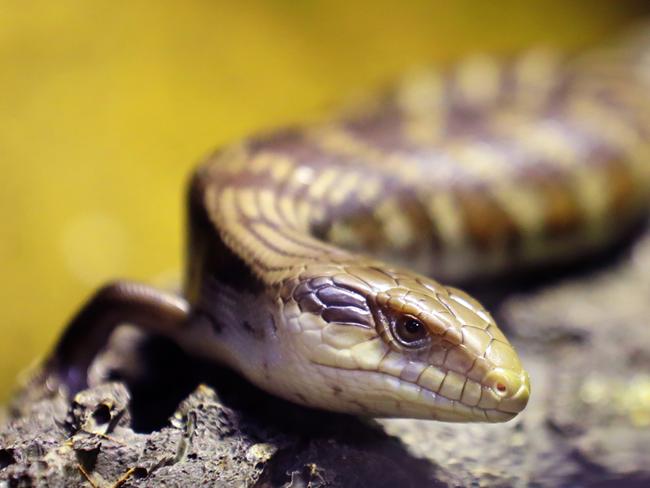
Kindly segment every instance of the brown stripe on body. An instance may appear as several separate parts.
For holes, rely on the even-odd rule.
[[[602,166],[601,171],[605,174],[605,178],[609,192],[608,198],[610,211],[609,212],[611,218],[627,214],[635,206],[639,204],[639,197],[644,195],[640,195],[638,191],[639,187],[634,180],[634,176],[630,171],[629,166],[622,161],[617,159],[608,159]]]
[[[403,128],[406,121],[403,113],[395,107],[388,105],[375,113],[343,121],[340,125],[340,130],[344,131],[352,138],[363,144],[380,151],[385,155],[394,152],[414,152],[415,146],[405,136],[403,132]]]
[[[580,230],[583,219],[576,196],[571,185],[567,182],[560,179],[548,179],[543,182],[538,182],[535,186],[540,195],[544,210],[543,225],[543,231],[545,238],[560,238],[563,236],[574,234]]]
[[[519,229],[511,217],[488,192],[487,189],[475,188],[477,189],[462,189],[456,192],[456,196],[462,216],[466,232],[472,244],[480,250],[486,252],[498,250],[511,250],[515,248],[521,237]]]
[[[406,258],[413,261],[421,254],[430,256],[440,244],[434,231],[433,223],[427,209],[415,191],[410,194],[398,194],[386,197],[379,202],[374,209],[367,208],[345,214],[318,230],[317,234],[323,239],[348,249],[356,251],[362,250],[374,256],[394,262],[404,263]]]
[[[389,190],[391,173],[381,172],[372,161],[366,161],[352,154],[340,153],[323,148],[318,139],[318,134],[314,135],[310,127],[303,130],[289,130],[254,140],[251,144],[252,151],[270,152],[280,157],[290,158],[295,172],[280,182],[276,189],[277,193],[296,202],[308,203],[309,207],[319,212],[312,211],[310,224],[317,226],[337,218],[338,214],[347,214],[356,211],[357,207],[372,205],[382,191]],[[296,184],[296,174],[308,176],[302,184]]]

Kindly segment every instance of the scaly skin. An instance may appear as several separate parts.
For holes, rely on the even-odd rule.
[[[105,336],[121,320],[166,333],[189,351],[225,363],[267,391],[300,404],[342,412],[375,416],[413,417],[451,421],[507,421],[527,406],[531,382],[517,355],[488,312],[466,293],[425,276],[458,282],[566,260],[604,247],[645,214],[650,184],[650,166],[647,161],[650,126],[646,82],[634,63],[646,53],[644,37],[622,50],[610,50],[576,61],[564,62],[543,51],[502,62],[477,56],[440,73],[426,72],[409,78],[360,110],[332,121],[251,138],[223,149],[198,169],[190,185],[188,267],[184,290],[188,304],[117,285],[109,290],[113,301],[108,314],[101,294],[94,298],[72,322],[49,364],[55,378],[83,378],[92,354],[83,349],[80,331],[93,326]],[[164,320],[154,323],[141,317],[156,309]],[[73,393],[85,384],[64,382]],[[120,298],[128,305],[121,314],[119,304]]]
[[[512,347],[482,306],[459,290],[447,288],[426,277],[327,244],[311,235],[313,213],[325,217],[324,206],[333,217],[337,209],[315,199],[298,198],[307,184],[293,180],[311,174],[317,181],[306,191],[319,193],[318,178],[338,179],[348,176],[340,167],[336,172],[306,173],[307,166],[292,167],[273,182],[271,173],[260,181],[238,167],[230,168],[226,162],[216,161],[200,169],[191,188],[197,214],[193,215],[194,247],[191,256],[198,274],[190,277],[187,293],[194,310],[211,321],[212,327],[178,337],[186,348],[225,362],[264,389],[298,403],[336,411],[368,415],[414,417],[452,421],[506,421],[525,407],[530,391],[529,379]],[[415,348],[398,342],[393,326],[404,317],[415,317],[427,331],[427,338]],[[282,163],[270,156],[266,164],[269,172],[278,171]],[[250,155],[245,158],[245,169],[260,164]],[[341,200],[350,212],[354,187],[350,187],[350,198]],[[201,224],[202,215],[211,225]]]

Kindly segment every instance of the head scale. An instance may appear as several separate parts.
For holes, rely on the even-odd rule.
[[[432,280],[407,271],[368,266],[334,266],[305,271],[298,282],[289,287],[285,296],[283,312],[289,334],[285,339],[299,354],[287,353],[289,368],[299,368],[304,374],[294,376],[309,379],[305,384],[292,383],[286,387],[306,392],[299,401],[316,407],[375,416],[428,418],[449,421],[476,421],[499,422],[511,419],[526,406],[530,391],[529,379],[514,350],[488,313],[480,304],[460,290],[443,286]]]

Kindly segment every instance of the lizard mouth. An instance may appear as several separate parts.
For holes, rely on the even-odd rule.
[[[340,411],[380,417],[405,417],[452,422],[488,422],[492,423],[505,422],[512,419],[526,406],[530,391],[530,385],[527,374],[523,372],[518,386],[512,382],[508,384],[509,393],[505,394],[490,386],[480,385],[486,396],[486,400],[480,400],[474,405],[450,398],[413,382],[407,381],[385,372],[355,369],[350,369],[313,362],[313,364],[331,372],[341,390],[336,399],[341,402],[336,409]],[[342,375],[349,375],[350,386],[346,387],[346,382]]]

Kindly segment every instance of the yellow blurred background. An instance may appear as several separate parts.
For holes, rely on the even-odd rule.
[[[49,348],[70,315],[94,287],[115,276],[165,283],[177,275],[181,267],[183,234],[182,192],[189,170],[212,148],[256,130],[318,116],[352,93],[380,84],[413,65],[450,59],[478,49],[507,52],[538,42],[574,49],[600,41],[647,10],[643,2],[601,0],[491,1],[292,1],[141,0],[130,2],[95,0],[0,0],[0,332],[0,402],[12,390],[17,373]]]

